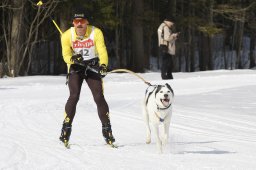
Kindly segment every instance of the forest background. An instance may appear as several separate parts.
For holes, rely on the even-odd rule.
[[[52,18],[57,23],[63,32],[72,26],[72,9],[80,5],[90,14],[89,23],[98,27],[103,31],[106,44],[109,56],[109,69],[122,68],[127,68],[137,72],[141,72],[159,70],[161,63],[158,50],[157,28],[165,18],[173,18],[175,25],[173,32],[181,32],[176,44],[176,53],[173,66],[175,72],[189,72],[222,69],[242,69],[255,68],[256,60],[256,4],[255,0],[43,0],[44,5],[39,8],[36,0],[0,0],[0,77],[6,76],[43,75],[57,75],[66,73],[66,66],[62,58],[60,40],[60,35],[53,23]]]

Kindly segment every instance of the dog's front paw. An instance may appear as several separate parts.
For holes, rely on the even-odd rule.
[[[150,144],[151,143],[151,139],[149,138],[146,139],[146,144]]]
[[[150,132],[147,132],[146,137],[146,144],[150,144],[151,142],[151,136]]]

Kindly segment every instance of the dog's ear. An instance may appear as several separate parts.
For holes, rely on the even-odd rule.
[[[155,97],[156,95],[159,91],[160,91],[163,86],[161,85],[157,85],[157,88],[155,92]]]
[[[167,83],[165,84],[166,86],[172,93],[174,96],[174,92],[170,85]]]

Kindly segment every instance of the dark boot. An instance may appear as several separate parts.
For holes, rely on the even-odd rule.
[[[102,133],[105,140],[107,144],[111,144],[115,142],[115,139],[112,134],[111,124],[109,123],[104,123],[106,124],[102,124]]]
[[[72,129],[72,125],[68,124],[70,123],[65,123],[64,121],[61,132],[61,136],[59,137],[60,141],[61,141],[65,144],[69,144],[68,143],[71,133]]]

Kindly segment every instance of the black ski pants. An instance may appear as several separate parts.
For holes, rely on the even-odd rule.
[[[102,124],[108,123],[110,122],[109,117],[109,108],[107,103],[104,97],[103,91],[102,80],[96,73],[89,71],[86,72],[86,76],[83,68],[75,67],[71,67],[76,65],[71,65],[69,78],[68,79],[68,85],[70,93],[69,97],[65,106],[66,116],[65,120],[69,120],[69,123],[72,124],[76,111],[76,107],[79,100],[81,89],[82,84],[84,80],[86,81],[92,93],[95,102],[97,106],[98,114]]]
[[[163,45],[161,45],[159,49],[160,51],[160,55],[162,58],[161,75],[162,79],[173,79],[172,71],[173,65],[173,56],[168,53],[168,49],[167,46]]]

